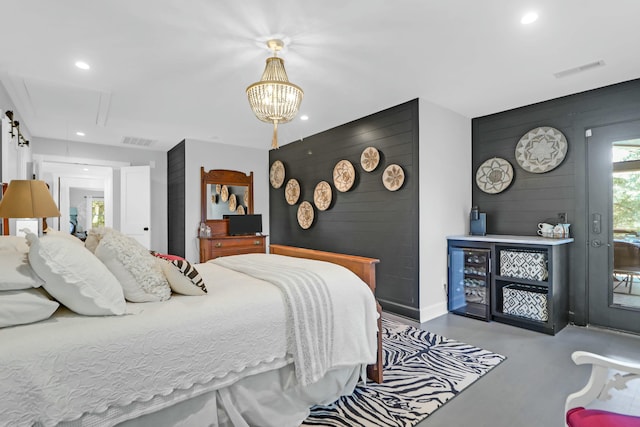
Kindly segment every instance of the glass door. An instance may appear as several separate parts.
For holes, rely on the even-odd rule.
[[[588,139],[588,194],[589,206],[588,255],[589,323],[595,325],[631,332],[640,333],[640,120],[591,129],[591,135]]]
[[[459,247],[450,247],[448,299],[448,310],[454,313],[490,321],[490,297],[489,293],[490,273],[490,249],[463,248]]]

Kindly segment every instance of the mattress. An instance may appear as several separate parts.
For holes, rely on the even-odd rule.
[[[22,426],[37,423],[46,426],[79,420],[81,425],[91,425],[91,420],[101,419],[98,425],[111,425],[157,411],[210,392],[218,391],[217,399],[224,404],[225,389],[243,379],[267,372],[279,372],[294,369],[291,354],[287,352],[286,316],[282,293],[272,284],[211,263],[195,265],[206,282],[209,293],[205,296],[173,296],[170,301],[127,305],[127,315],[116,317],[86,317],[61,309],[46,321],[0,330],[0,341],[4,350],[0,354],[0,406],[2,414],[0,425]],[[338,273],[332,268],[320,265],[318,271],[329,270],[329,280],[336,283],[332,296],[335,311],[336,347],[347,352],[334,355],[332,369],[349,368],[352,373],[375,360],[376,311],[373,296],[366,285],[348,271]],[[294,380],[286,385],[288,389],[296,385]],[[314,261],[298,260],[306,264]]]

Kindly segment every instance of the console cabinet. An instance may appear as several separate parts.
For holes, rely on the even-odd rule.
[[[460,283],[456,270],[460,268],[454,260],[461,249],[465,254],[482,249],[487,251],[490,259],[487,273],[485,303],[490,306],[490,313],[486,319],[554,335],[568,324],[568,245],[573,239],[554,239],[530,236],[486,235],[488,236],[453,236],[448,238],[449,281],[448,285],[449,301],[449,310],[457,314],[474,315],[473,310],[460,310],[460,295],[455,299],[456,289]],[[466,289],[468,295],[473,295],[470,289]],[[473,307],[468,298],[466,305]],[[469,266],[463,265],[469,272]],[[468,277],[463,277],[465,284]]]

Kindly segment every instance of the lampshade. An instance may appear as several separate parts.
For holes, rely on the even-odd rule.
[[[61,215],[44,181],[36,180],[12,180],[9,185],[5,193],[0,201],[0,218],[35,218],[58,217]]]
[[[279,123],[286,123],[293,119],[298,112],[303,96],[303,92],[301,88],[289,82],[284,66],[284,60],[276,56],[278,51],[285,45],[281,40],[268,40],[267,45],[273,52],[274,56],[266,59],[266,66],[260,81],[249,86],[246,90],[250,106],[258,119],[265,122],[273,123],[274,129],[272,144],[272,148],[278,148],[277,139],[277,127]]]

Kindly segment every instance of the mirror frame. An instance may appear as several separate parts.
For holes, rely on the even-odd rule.
[[[249,191],[249,203],[246,214],[254,214],[253,179],[253,172],[246,174],[240,171],[221,169],[213,169],[207,172],[201,166],[201,222],[211,226],[214,235],[219,234],[228,234],[223,230],[227,228],[228,220],[220,219],[213,219],[207,218],[207,185],[212,184],[217,184],[231,186],[247,186]]]

